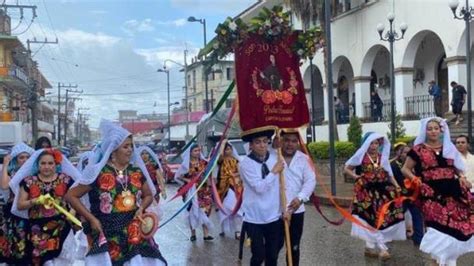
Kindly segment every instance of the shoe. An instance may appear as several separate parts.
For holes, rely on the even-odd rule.
[[[455,125],[459,125],[460,121],[458,120],[460,119],[456,120]]]
[[[380,251],[379,255],[378,253],[379,258],[383,261],[385,261],[391,258],[391,256],[388,251],[384,250],[382,251]]]
[[[375,249],[367,248],[365,248],[364,255],[367,257],[374,257],[374,258],[379,256],[379,255]]]
[[[235,238],[236,240],[240,240],[240,235],[241,235],[239,231],[235,232]]]
[[[190,237],[190,241],[192,242],[196,241],[196,236],[194,235]]]
[[[224,234],[226,233],[222,232],[218,235],[222,237],[226,235]]]
[[[211,241],[215,239],[211,236],[206,236],[208,237],[203,237],[203,240],[207,241]]]

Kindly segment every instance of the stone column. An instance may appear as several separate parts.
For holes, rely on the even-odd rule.
[[[323,88],[324,100],[324,121],[329,121],[329,108],[328,93],[326,84],[322,84]]]
[[[354,87],[356,106],[355,108],[357,117],[362,118],[366,117],[364,116],[370,117],[370,111],[368,114],[364,114],[364,103],[370,103],[370,82],[372,78],[369,76],[358,76],[353,79],[354,83]],[[352,100],[352,95],[350,95],[350,100]]]
[[[406,67],[394,68],[395,82],[395,102],[396,112],[401,115],[405,115],[411,112],[407,109],[405,98],[408,97],[413,96],[413,92],[414,88],[413,83],[414,69]]]

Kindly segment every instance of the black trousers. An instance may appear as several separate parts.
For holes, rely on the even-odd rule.
[[[303,231],[304,221],[304,212],[301,213],[293,214],[291,218],[290,227],[290,234],[292,257],[292,261],[294,266],[298,266],[299,265],[300,253],[300,242]],[[284,244],[284,239],[280,243],[280,250],[283,248]],[[288,263],[288,259],[287,257],[287,261]]]
[[[277,266],[278,255],[283,238],[284,232],[283,224],[282,220],[278,220],[272,223],[264,224],[256,224],[245,222],[246,233],[250,237],[251,241],[251,250],[252,256],[250,262],[250,266],[260,266],[264,261],[266,266]]]

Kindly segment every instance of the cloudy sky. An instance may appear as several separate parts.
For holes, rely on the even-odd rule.
[[[190,16],[206,19],[208,41],[213,37],[215,27],[227,17],[236,15],[257,0],[6,0],[10,4],[37,5],[37,16],[30,25],[32,15],[29,10],[24,10],[24,18],[20,20],[20,13],[12,9],[8,11],[12,18],[12,35],[17,35],[26,44],[27,39],[47,40],[51,41],[58,37],[59,45],[31,44],[31,50],[43,73],[53,86],[52,93],[56,95],[58,82],[69,84],[77,84],[83,92],[82,101],[77,102],[78,106],[90,108],[91,127],[96,127],[101,117],[112,119],[118,118],[118,109],[137,109],[139,113],[166,112],[166,75],[155,71],[162,66],[165,59],[170,59],[183,63],[183,50],[187,48],[190,53],[190,57],[196,55],[198,50],[203,44],[202,25],[198,23],[189,23],[186,19]],[[183,96],[184,77],[177,65],[169,64],[171,71],[170,89],[172,102],[181,100]]]

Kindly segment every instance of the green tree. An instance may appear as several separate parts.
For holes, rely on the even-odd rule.
[[[406,130],[402,121],[401,115],[397,113],[395,117],[395,139],[398,139],[406,137]],[[391,123],[388,123],[388,126],[389,130],[387,133],[389,140],[391,140]]]
[[[358,117],[356,116],[352,116],[350,120],[350,122],[347,133],[348,138],[349,142],[354,143],[355,147],[359,148],[361,144],[362,136],[362,126]]]

